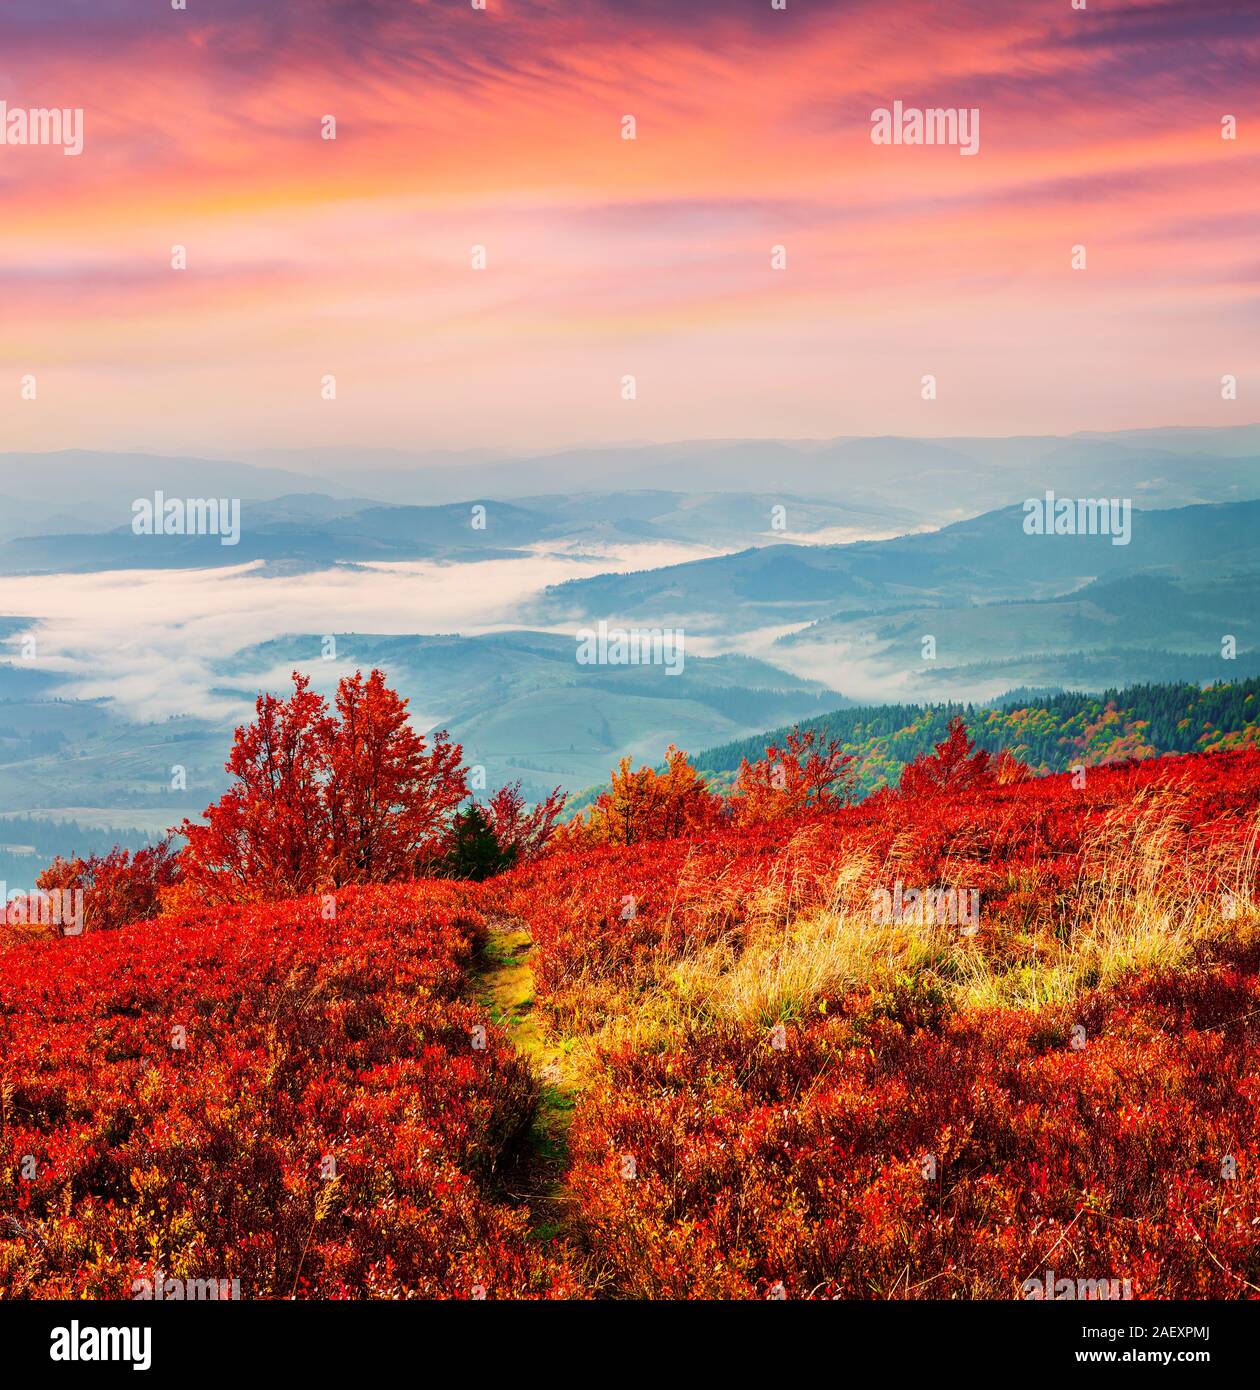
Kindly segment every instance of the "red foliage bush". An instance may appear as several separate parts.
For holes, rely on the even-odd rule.
[[[783,748],[772,744],[766,748],[764,758],[754,763],[744,759],[730,797],[729,811],[732,822],[741,826],[781,820],[843,805],[851,795],[856,780],[855,757],[842,753],[839,739],[822,744],[815,730],[789,732]]]
[[[347,890],[333,898],[170,915],[116,932],[10,946],[0,953],[0,1296],[131,1297],[133,1282],[161,1270],[169,1277],[239,1279],[242,1297],[469,1297],[480,1284],[490,1296],[549,1296],[571,1286],[567,1273],[528,1239],[526,1214],[492,1198],[494,1168],[532,1113],[537,1088],[528,1067],[461,992],[481,920],[455,886],[426,884]]]
[[[1249,1022],[1260,1004],[1259,958],[1254,954],[1224,972],[1154,980],[1070,1014],[997,1012],[940,1019],[938,1003],[907,992],[849,1000],[843,1016],[785,1029],[779,1051],[767,1030],[694,1034],[663,1052],[618,1051],[577,1112],[570,1184],[592,1242],[624,1293],[646,1297],[765,1297],[779,1283],[788,1297],[1017,1297],[1048,1269],[1072,1279],[1129,1279],[1133,1297],[1247,1298],[1260,1293],[1260,1036]],[[1071,1028],[1086,1028],[1084,1049],[1071,1047]]]
[[[110,930],[153,916],[160,910],[163,895],[177,880],[178,862],[169,839],[133,852],[116,848],[106,855],[72,859],[56,858],[37,878],[36,887],[41,890],[81,890],[84,895],[84,928],[91,931]]]
[[[420,873],[441,854],[454,810],[468,794],[460,747],[437,733],[430,746],[409,727],[405,701],[385,685],[383,673],[374,669],[365,681],[359,672],[340,681],[331,715],[324,699],[309,689],[309,678],[293,673],[294,693],[285,701],[266,693],[257,699],[255,723],[238,728],[226,768],[236,781],[204,814],[205,825],[185,820],[180,829],[187,842],[180,856],[182,904],[288,898],[328,887],[406,879]]]
[[[1251,850],[1260,801],[1260,754],[1245,752],[1153,760],[1090,770],[1083,785],[1070,774],[1000,782],[964,773],[957,788],[928,779],[911,796],[885,790],[854,806],[789,819],[640,844],[555,849],[536,864],[487,883],[487,905],[528,922],[536,947],[533,964],[544,994],[555,1000],[570,990],[616,980],[632,988],[656,961],[742,928],[751,913],[773,901],[784,919],[828,904],[841,871],[856,861],[867,862],[874,882],[890,889],[895,877],[910,885],[961,885],[980,891],[985,914],[999,929],[984,936],[983,949],[1002,950],[1017,927],[1052,940],[1106,883],[1106,865],[1098,861],[1109,845],[1140,851],[1153,816],[1167,840],[1162,874],[1168,885],[1195,891],[1229,887],[1230,876]],[[1217,866],[1211,883],[1203,876],[1210,865]]]

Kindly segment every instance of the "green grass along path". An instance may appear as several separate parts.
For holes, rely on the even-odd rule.
[[[493,1021],[506,1029],[518,1053],[530,1064],[540,1084],[540,1101],[524,1140],[502,1174],[509,1200],[528,1203],[533,1231],[540,1240],[572,1235],[564,1179],[568,1164],[568,1134],[574,1102],[575,1085],[567,1047],[546,1036],[535,1012],[535,982],[529,959],[533,947],[529,932],[517,922],[502,920],[491,923],[489,936],[480,954],[477,995]]]

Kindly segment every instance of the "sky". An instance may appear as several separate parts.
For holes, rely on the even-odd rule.
[[[972,0],[786,0],[512,0],[266,0],[187,0],[5,0],[0,20],[0,102],[84,110],[81,155],[50,146],[0,145],[0,449],[91,448],[203,454],[319,446],[516,450],[691,437],[1007,434],[1252,421],[1260,417],[1260,5],[1239,0]],[[872,143],[872,112],[892,105],[979,109],[980,150]],[[1224,374],[1238,378],[1237,400],[1221,399]],[[172,269],[174,246],[186,247],[187,270]]]

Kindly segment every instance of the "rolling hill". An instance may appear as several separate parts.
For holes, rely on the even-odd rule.
[[[243,498],[240,503],[238,539],[225,545],[219,535],[134,535],[131,525],[131,494],[121,494],[110,506],[110,528],[76,526],[62,513],[62,532],[12,535],[0,547],[0,573],[94,572],[104,570],[221,567],[259,561],[274,565],[322,568],[344,563],[422,560],[465,561],[521,556],[530,547],[606,546],[671,541],[701,549],[739,548],[778,541],[783,532],[829,540],[898,534],[914,525],[914,514],[896,507],[870,508],[784,494],[681,493],[676,491],[637,491],[541,496],[510,502],[475,497],[437,505],[383,505],[360,498],[336,498],[317,493],[287,494],[271,499]],[[166,490],[165,497],[198,495]]]
[[[224,685],[248,697],[269,674],[299,667],[322,689],[344,670],[381,666],[411,702],[412,717],[423,730],[444,727],[465,746],[465,761],[485,767],[489,787],[520,778],[527,795],[542,796],[556,784],[573,789],[602,779],[621,755],[654,762],[671,740],[700,747],[728,735],[743,736],[771,719],[809,717],[835,705],[841,698],[820,682],[800,679],[762,661],[734,654],[712,657],[686,656],[682,672],[674,677],[653,666],[579,666],[573,637],[537,631],[513,631],[475,636],[404,637],[345,633],[337,638],[339,661],[327,665],[311,660],[321,641],[317,636],[278,639],[242,652],[225,671]]]
[[[1012,696],[987,706],[950,702],[919,705],[851,706],[795,725],[826,740],[838,740],[857,760],[858,788],[865,793],[896,783],[905,764],[928,752],[946,736],[950,719],[961,714],[977,746],[994,753],[1007,749],[1038,773],[1064,772],[1075,766],[1098,766],[1123,760],[1260,747],[1260,677],[1203,686],[1194,683],[1141,685],[1092,693],[1064,692]],[[785,726],[706,750],[692,760],[720,786],[732,782],[742,760],[757,761],[770,744],[782,745],[792,726]]]

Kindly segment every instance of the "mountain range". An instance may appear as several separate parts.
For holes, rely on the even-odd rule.
[[[281,689],[296,666],[327,690],[344,670],[379,664],[407,698],[419,728],[448,728],[492,787],[519,778],[528,797],[600,783],[621,756],[655,763],[670,740],[697,751],[859,703],[989,702],[1015,687],[1092,692],[1150,682],[1204,683],[1260,676],[1260,425],[995,440],[704,441],[585,450],[525,458],[306,451],[218,460],[81,453],[0,456],[0,576],[209,569],[257,562],[275,575],[424,561],[440,565],[433,582],[460,588],[468,563],[563,556],[562,572],[587,575],[515,598],[496,594],[498,570],[481,586],[508,615],[450,633],[341,631],[334,662],[321,660],[322,635],[274,613],[268,640],[171,636],[209,670],[215,699],[246,715],[259,689]],[[11,644],[0,667],[0,812],[152,834],[202,809],[221,789],[231,722],[196,705],[155,724],[108,698],[76,698],[72,647],[52,666],[20,659]],[[573,631],[599,620],[686,632],[686,668],[676,677],[655,666],[580,666]],[[155,494],[241,498],[241,544],[224,547],[217,536],[136,536],[130,528],[131,502]],[[1052,488],[1060,495],[1132,499],[1132,537],[1027,535],[1021,502]],[[38,617],[0,616],[0,643],[38,625]],[[696,557],[661,567],[651,546]],[[653,568],[625,570],[641,552]]]

